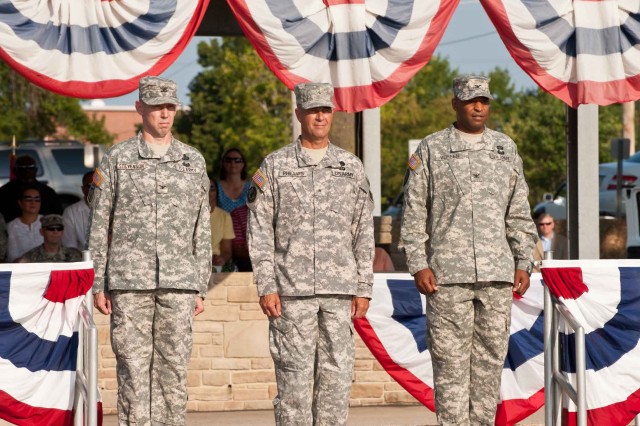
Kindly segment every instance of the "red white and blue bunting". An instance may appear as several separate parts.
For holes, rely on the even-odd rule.
[[[0,418],[15,424],[28,426],[57,425],[72,425],[78,343],[78,313],[85,294],[92,288],[94,274],[92,262],[73,263],[12,264],[0,265]]]
[[[406,84],[430,59],[459,1],[454,0],[227,0],[243,30],[269,68],[291,90],[295,84],[308,81],[333,83],[335,90],[336,109],[352,112],[377,107],[394,97]]]
[[[640,40],[640,4],[638,0],[622,1],[565,0],[480,0],[508,50],[519,65],[541,87],[574,108],[583,103],[605,105],[640,99],[640,51],[638,47]]]
[[[210,0],[122,1],[88,1],[60,0],[45,2],[38,0],[0,0],[0,57],[30,81],[53,92],[81,98],[103,98],[119,96],[136,90],[139,78],[148,75],[159,75],[178,57],[196,32]]]

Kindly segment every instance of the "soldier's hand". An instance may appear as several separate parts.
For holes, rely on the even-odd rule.
[[[264,314],[270,317],[279,317],[281,314],[281,302],[278,293],[268,294],[269,295],[260,296],[259,303],[262,310]]]
[[[415,284],[419,292],[426,295],[434,292],[438,290],[434,273],[430,268],[426,268],[419,271],[414,275]]]
[[[111,314],[112,310],[111,303],[111,298],[109,294],[105,292],[94,293],[94,307],[98,309],[101,313],[107,315]]]
[[[528,272],[520,269],[516,269],[514,276],[513,291],[517,294],[521,296],[525,294],[530,285],[530,277]]]
[[[354,297],[352,300],[351,317],[355,319],[357,318],[361,318],[365,317],[369,307],[369,299],[364,297]]]
[[[198,315],[204,311],[204,302],[202,297],[196,296],[195,298],[195,302],[194,317]]]

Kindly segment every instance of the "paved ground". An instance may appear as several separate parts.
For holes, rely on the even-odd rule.
[[[354,407],[350,409],[348,426],[428,426],[437,424],[435,414],[421,406],[387,406],[385,407]],[[274,426],[273,411],[237,411],[230,412],[189,413],[187,417],[187,426]],[[517,425],[538,426],[544,425],[544,410],[542,409]],[[117,420],[115,416],[105,416],[103,426],[117,426]]]

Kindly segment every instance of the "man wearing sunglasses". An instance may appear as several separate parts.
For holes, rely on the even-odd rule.
[[[8,182],[0,188],[0,212],[4,217],[6,224],[21,215],[21,210],[17,203],[21,196],[21,191],[24,186],[27,185],[36,187],[40,193],[41,199],[41,203],[40,214],[62,214],[63,209],[59,198],[54,189],[36,179],[37,167],[34,158],[28,155],[23,155],[16,158],[14,167],[15,179]]]
[[[43,237],[44,241],[41,245],[30,250],[20,257],[16,262],[23,263],[46,263],[51,262],[55,263],[64,262],[77,262],[82,260],[82,254],[78,249],[62,246],[62,240],[64,229],[63,220],[62,216],[53,214],[43,216],[40,220],[41,224],[40,233]]]
[[[567,239],[563,236],[555,233],[555,221],[552,215],[548,213],[544,213],[537,218],[537,226],[540,239],[536,244],[533,253],[533,257],[536,264],[545,258],[545,252],[551,252],[553,259],[568,259]],[[539,266],[535,266],[534,272],[539,272]]]

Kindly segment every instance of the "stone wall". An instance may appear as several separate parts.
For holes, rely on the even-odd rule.
[[[272,409],[271,401],[275,397],[276,389],[273,365],[268,348],[268,321],[259,307],[257,294],[251,273],[214,274],[205,303],[205,312],[195,318],[193,329],[194,343],[188,374],[189,400],[188,411],[215,411]],[[358,336],[356,336],[356,358],[353,376],[351,406],[417,404],[416,400],[394,381],[384,370]],[[97,313],[93,315],[99,327],[99,384],[105,413],[115,413],[117,387],[115,369],[115,358],[110,346],[108,317]]]

